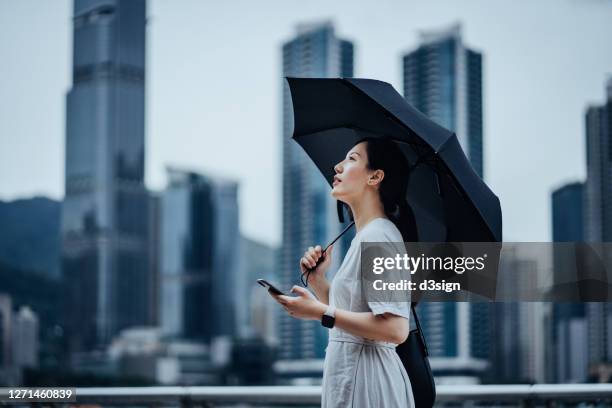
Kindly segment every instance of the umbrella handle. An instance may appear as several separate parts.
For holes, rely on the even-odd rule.
[[[322,256],[318,260],[313,268],[308,268],[300,275],[300,279],[304,287],[308,287],[308,280],[311,273],[318,267],[321,262],[325,260],[326,250],[332,245],[352,227],[355,223],[355,221],[351,221],[351,223],[337,236],[325,247],[322,252]],[[304,275],[306,275],[306,280],[303,279]]]

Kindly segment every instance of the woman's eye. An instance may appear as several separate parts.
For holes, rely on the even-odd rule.
[[[355,160],[353,156],[352,156],[348,158],[350,159],[348,160],[353,160],[354,161]]]

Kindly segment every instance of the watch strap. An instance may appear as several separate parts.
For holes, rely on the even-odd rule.
[[[330,305],[329,305],[323,315],[321,321],[322,326],[332,329],[335,323],[335,312],[336,308],[334,306]]]

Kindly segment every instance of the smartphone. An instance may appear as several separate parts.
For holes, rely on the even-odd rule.
[[[278,295],[288,295],[267,281],[263,279],[257,279],[257,283],[261,285],[262,287],[267,288],[270,292],[275,294]]]

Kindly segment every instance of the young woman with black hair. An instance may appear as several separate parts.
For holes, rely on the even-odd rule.
[[[394,253],[406,253],[402,242],[416,241],[413,217],[405,198],[409,167],[399,147],[390,139],[368,138],[357,143],[348,151],[345,158],[334,167],[335,175],[331,195],[348,206],[355,222],[356,234],[346,255],[331,283],[324,277],[331,264],[333,245],[326,252],[321,263],[317,267],[316,262],[323,256],[321,245],[308,248],[300,262],[301,273],[316,266],[309,275],[308,283],[316,295],[316,299],[306,288],[294,286],[291,291],[299,296],[273,295],[291,316],[302,319],[323,320],[332,325],[325,357],[322,387],[322,407],[369,407],[374,408],[415,407],[409,378],[395,350],[396,346],[406,340],[409,330],[410,302],[372,301],[364,297],[359,277],[361,242],[386,242]]]

